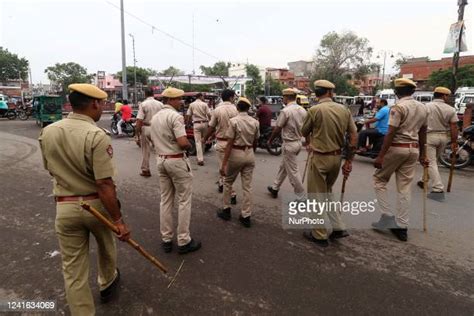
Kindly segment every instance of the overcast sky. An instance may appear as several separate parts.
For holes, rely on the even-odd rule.
[[[368,39],[375,52],[382,50],[416,56],[428,56],[433,59],[451,56],[442,54],[450,24],[457,20],[457,0],[369,0],[347,1],[337,0],[279,1],[140,1],[124,0],[126,11],[134,16],[125,14],[127,64],[133,66],[131,33],[135,35],[137,66],[162,70],[172,65],[188,73],[193,70],[192,48],[181,43],[181,40],[191,46],[193,42],[193,14],[195,47],[203,52],[195,50],[194,67],[198,73],[199,65],[210,65],[219,60],[252,63],[266,67],[287,67],[287,62],[303,59],[311,59],[323,35],[331,31],[351,30]],[[58,62],[76,62],[86,67],[90,74],[99,70],[114,73],[121,69],[120,22],[119,0],[70,0],[54,1],[32,0],[0,0],[0,45],[29,60],[34,82],[48,82],[43,69]],[[466,8],[465,20],[467,25],[469,54],[473,54],[474,0]]]

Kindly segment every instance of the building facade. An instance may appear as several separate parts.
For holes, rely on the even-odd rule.
[[[291,71],[295,76],[300,77],[309,77],[313,69],[314,63],[313,61],[309,61],[299,60],[301,61],[288,62],[288,67],[290,72]]]

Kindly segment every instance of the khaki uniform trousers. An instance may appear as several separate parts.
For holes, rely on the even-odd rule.
[[[72,315],[95,315],[94,301],[88,281],[89,275],[89,238],[90,232],[95,237],[98,247],[98,281],[100,290],[104,290],[114,281],[117,274],[116,269],[117,258],[115,238],[111,231],[91,214],[80,207],[80,201],[75,202],[61,202],[56,205],[57,215],[56,213],[55,228],[59,242],[62,259],[62,267],[65,284],[66,294],[66,298]],[[86,202],[98,210],[110,220],[110,216],[104,208],[99,199]]]
[[[285,141],[282,146],[282,151],[283,155],[282,159],[277,176],[272,186],[273,189],[278,191],[280,187],[286,178],[287,176],[294,189],[294,193],[296,194],[298,198],[302,198],[304,195],[304,187],[301,180],[297,163],[297,157],[302,147],[301,141],[297,141],[287,142]]]
[[[157,163],[160,187],[161,194],[160,209],[160,229],[163,243],[172,241],[174,235],[173,218],[172,214],[175,198],[177,199],[178,207],[178,215],[177,238],[178,246],[182,246],[188,244],[191,240],[189,228],[190,224],[191,214],[192,184],[193,177],[188,158],[163,158],[159,157]]]
[[[436,132],[432,132],[427,134],[427,157],[429,160],[429,167],[428,169],[429,173],[429,177],[432,187],[432,191],[436,192],[440,192],[444,191],[444,186],[441,179],[438,168],[438,159],[441,154],[445,149],[446,145],[449,143],[450,139],[447,132],[442,132],[438,133]],[[423,181],[422,177],[419,181]]]
[[[408,214],[409,210],[411,195],[411,184],[415,174],[415,167],[419,157],[419,152],[418,148],[390,147],[385,156],[382,168],[375,171],[374,178],[374,186],[377,199],[382,213],[391,216],[395,215],[397,225],[405,229],[408,225],[409,218]],[[388,201],[387,185],[393,173],[395,173],[398,198],[397,199],[397,210],[394,215]]]
[[[216,150],[218,162],[218,166],[219,170],[218,171],[219,175],[219,179],[218,181],[219,185],[223,185],[224,183],[224,176],[223,178],[220,174],[220,168],[221,168],[225,153],[225,149],[227,145],[227,141],[225,141],[217,140],[216,145]],[[236,194],[232,187],[231,191],[231,195],[233,196],[237,195]]]
[[[198,162],[200,162],[204,160],[203,153],[203,146],[201,141],[204,134],[205,135],[206,135],[208,128],[208,123],[195,123],[193,126],[193,130],[196,148]]]
[[[141,170],[144,172],[150,172],[150,166],[149,166],[151,150],[153,146],[153,144],[151,138],[151,130],[150,126],[143,126],[142,128],[140,141],[143,159],[142,160]]]
[[[230,202],[232,191],[232,186],[239,174],[240,174],[241,178],[243,194],[243,201],[241,215],[245,218],[251,216],[252,196],[252,183],[253,171],[255,167],[255,160],[253,148],[243,150],[237,149],[233,149],[229,158],[226,176],[224,179],[224,185],[223,200],[224,208],[231,208]]]
[[[308,179],[307,186],[309,198],[314,198],[320,201],[333,201],[333,186],[337,179],[341,168],[341,155],[321,155],[313,152],[311,156],[308,168]],[[345,230],[345,225],[342,220],[340,210],[330,209],[327,214],[332,226],[335,231]],[[324,226],[319,228],[315,228],[312,232],[313,236],[317,239],[328,239],[327,229]],[[321,217],[325,217],[322,214]]]

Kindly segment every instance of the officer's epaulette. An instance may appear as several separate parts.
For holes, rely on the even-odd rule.
[[[110,136],[111,134],[112,133],[108,130],[104,128],[100,128],[106,133],[106,135]]]

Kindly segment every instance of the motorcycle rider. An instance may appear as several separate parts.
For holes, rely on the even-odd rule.
[[[263,96],[259,98],[260,104],[257,112],[256,115],[258,119],[260,126],[260,133],[261,135],[265,135],[265,133],[271,129],[272,112],[269,106],[268,107],[268,102],[266,97]]]
[[[123,104],[120,109],[121,114],[121,118],[118,122],[117,124],[118,134],[119,137],[125,136],[125,135],[122,130],[122,124],[125,122],[129,122],[132,116],[132,110],[129,104],[128,105],[128,100],[124,100],[123,103]]]
[[[390,109],[388,106],[387,100],[383,99],[377,99],[376,104],[378,110],[376,114],[373,118],[364,121],[364,124],[368,124],[375,123],[376,127],[363,130],[359,133],[358,142],[358,148],[357,153],[362,153],[367,151],[366,144],[367,137],[369,138],[370,142],[373,146],[373,151],[380,150],[376,147],[387,133]]]

